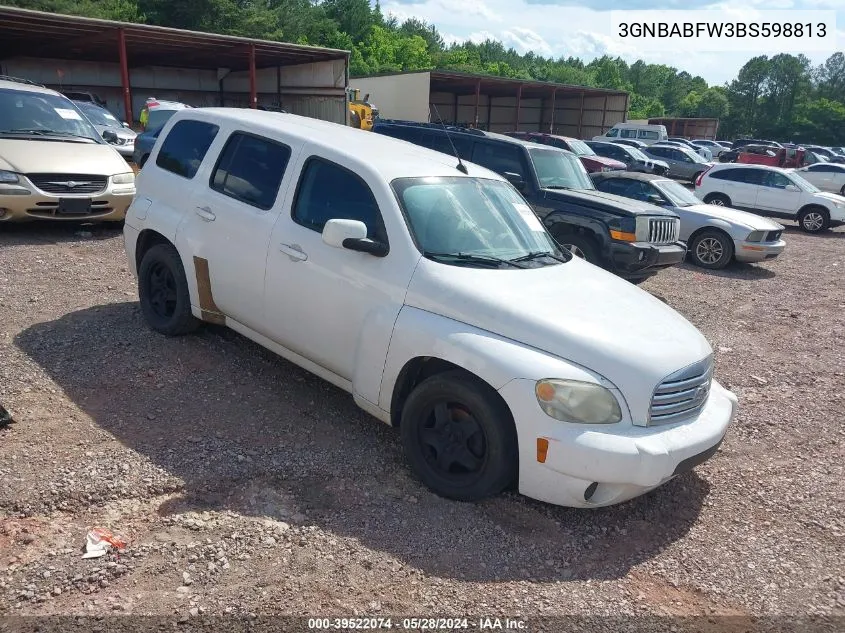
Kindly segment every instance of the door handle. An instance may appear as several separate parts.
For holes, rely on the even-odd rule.
[[[308,257],[307,255],[298,244],[289,244],[281,243],[279,246],[279,250],[284,253],[293,261],[305,261]]]
[[[199,207],[199,206],[195,208],[196,214],[205,221],[210,222],[215,220],[216,216],[209,207]]]

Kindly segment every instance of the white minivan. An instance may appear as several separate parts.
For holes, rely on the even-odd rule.
[[[631,139],[640,141],[649,145],[667,140],[668,138],[666,127],[662,125],[642,124],[622,122],[616,124],[603,135],[594,136],[592,140],[597,141],[612,141],[618,139]]]
[[[390,137],[300,116],[231,108],[180,110],[165,125],[138,180],[138,193],[126,217],[124,236],[129,265],[138,280],[141,310],[150,328],[167,335],[186,334],[204,321],[225,325],[352,394],[359,407],[399,430],[409,464],[421,481],[441,496],[475,501],[513,486],[527,496],[556,504],[585,507],[610,505],[635,497],[695,467],[716,452],[737,410],[737,397],[713,379],[713,351],[701,333],[678,313],[648,293],[558,247],[518,190],[502,177],[479,166]]]

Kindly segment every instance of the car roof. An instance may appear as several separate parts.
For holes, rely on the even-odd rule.
[[[0,79],[0,89],[5,89],[16,90],[24,92],[29,92],[47,94],[64,97],[65,96],[56,91],[45,87],[45,86],[23,80],[19,81],[4,79]]]
[[[401,177],[446,176],[466,176],[456,168],[457,159],[453,156],[385,135],[357,129],[348,126],[293,114],[264,111],[245,108],[185,108],[172,117],[167,125],[173,125],[182,120],[198,120],[216,123],[224,121],[236,124],[246,124],[265,134],[272,140],[275,131],[296,134],[306,142],[342,155],[352,160],[365,163],[388,181]],[[465,161],[469,177],[478,177],[506,181],[503,177],[487,169]],[[540,145],[536,146],[545,149],[555,149]]]
[[[715,171],[720,171],[727,168],[744,169],[749,169],[754,168],[786,173],[788,170],[778,167],[769,165],[745,163],[718,163],[705,173],[705,176]]]
[[[668,180],[670,179],[665,176],[661,175],[627,171],[621,172],[599,172],[590,175],[596,180],[602,180],[618,178],[624,178],[643,181]]]

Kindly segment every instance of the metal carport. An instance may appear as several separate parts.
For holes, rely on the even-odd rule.
[[[345,51],[139,24],[103,20],[6,7],[0,7],[0,64],[4,74],[16,75],[58,88],[110,88],[116,82],[120,88],[126,120],[131,123],[133,113],[139,110],[137,98],[133,108],[132,89],[191,91],[199,93],[212,93],[222,102],[227,94],[242,92],[249,95],[248,106],[255,108],[259,102],[259,93],[277,96],[280,102],[283,94],[329,98],[335,103],[329,110],[345,119],[349,52]],[[312,116],[316,113],[298,112]]]
[[[368,93],[383,117],[419,121],[437,121],[438,115],[446,123],[476,127],[495,132],[520,131],[540,131],[584,138],[602,134],[616,123],[626,120],[629,95],[623,91],[537,81],[514,79],[444,70],[385,74],[350,79],[350,86],[361,90],[362,96]]]

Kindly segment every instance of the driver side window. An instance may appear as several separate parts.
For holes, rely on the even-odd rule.
[[[300,178],[293,206],[292,217],[295,222],[317,232],[322,232],[325,223],[331,219],[346,219],[362,221],[367,227],[367,237],[384,244],[388,242],[381,214],[373,194],[369,187],[358,175],[347,169],[322,158],[312,157],[307,161]]]
[[[767,172],[762,184],[767,187],[782,189],[785,189],[788,185],[792,184],[788,178],[782,174],[775,172]]]

